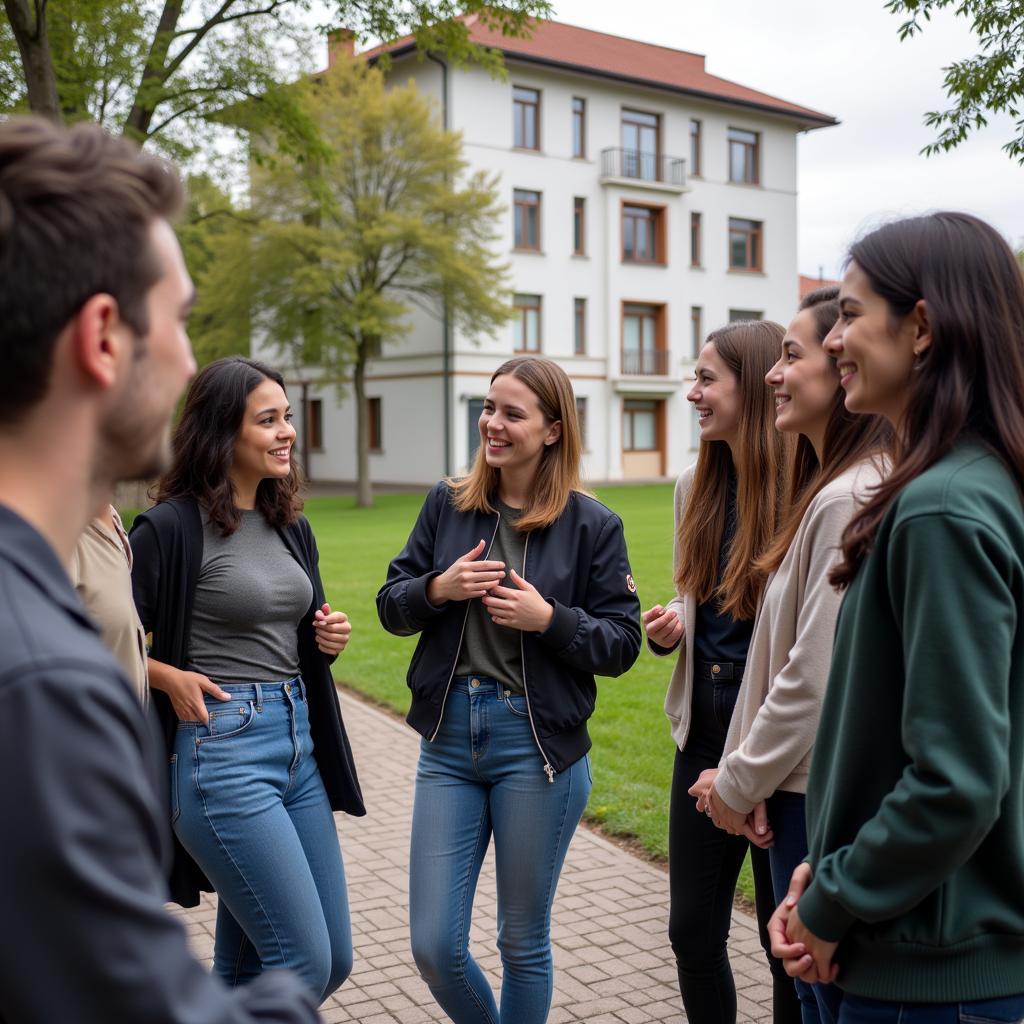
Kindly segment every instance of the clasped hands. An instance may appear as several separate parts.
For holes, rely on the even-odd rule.
[[[805,862],[797,866],[792,876],[788,892],[773,914],[768,925],[768,930],[772,954],[782,961],[787,974],[800,979],[807,983],[832,983],[836,978],[839,970],[834,958],[838,943],[822,939],[812,933],[799,917],[798,902],[811,880],[812,872],[810,865]]]
[[[500,585],[506,579],[505,562],[479,559],[487,544],[481,539],[475,547],[455,561],[446,571],[431,579],[427,587],[427,598],[432,604],[439,605],[449,601],[464,601],[479,597],[491,618],[496,624],[525,631],[542,632],[547,628],[553,615],[553,608],[539,593],[535,587],[513,570],[508,574],[515,588]]]
[[[714,784],[720,769],[715,768],[704,770],[693,785],[688,789],[688,794],[695,797],[697,810],[708,815],[716,826],[733,835],[744,835],[749,841],[762,848],[769,848],[773,843],[773,834],[768,822],[765,801],[759,801],[748,815],[735,810],[728,805],[717,791]]]

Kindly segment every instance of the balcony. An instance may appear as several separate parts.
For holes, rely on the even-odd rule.
[[[643,151],[619,148],[607,148],[601,151],[601,184],[617,184],[680,193],[687,190],[685,173],[686,161],[680,158]]]
[[[667,376],[669,372],[669,351],[664,349],[627,350],[623,349],[621,353],[621,374],[625,376]]]

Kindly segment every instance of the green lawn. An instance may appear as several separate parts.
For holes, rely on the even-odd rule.
[[[317,498],[308,500],[306,510],[315,531],[321,555],[321,571],[331,605],[348,613],[354,625],[353,640],[335,666],[335,676],[342,682],[404,713],[409,705],[405,676],[416,638],[398,638],[386,633],[377,622],[374,599],[391,557],[401,548],[422,503],[422,495],[390,495],[377,498],[375,509],[356,509],[352,498]],[[634,668],[623,678],[599,680],[598,708],[592,721],[594,786],[586,816],[613,833],[635,838],[646,851],[658,857],[666,856],[668,803],[674,748],[661,706],[673,662],[652,657],[645,648]],[[644,608],[671,596],[672,485],[604,488],[598,495],[624,520],[633,573]],[[748,899],[753,893],[747,867],[739,885]]]

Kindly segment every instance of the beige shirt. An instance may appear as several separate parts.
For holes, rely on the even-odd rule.
[[[133,600],[131,580],[132,555],[128,539],[116,511],[111,509],[116,532],[112,533],[107,525],[97,518],[91,521],[79,539],[69,569],[69,575],[85,607],[100,628],[103,642],[115,656],[143,704],[148,700],[148,685],[145,637]]]
[[[750,813],[754,805],[778,790],[805,793],[813,746],[829,672],[836,622],[842,597],[828,581],[828,574],[838,558],[842,532],[882,477],[880,464],[870,459],[856,464],[825,486],[811,501],[791,545],[777,571],[769,577],[754,626],[741,687],[731,722],[715,787],[726,803],[737,812]]]

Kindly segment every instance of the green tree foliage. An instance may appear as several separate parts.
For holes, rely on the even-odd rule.
[[[218,297],[216,318],[205,328],[217,338],[217,318],[226,330],[251,315],[254,330],[278,348],[282,365],[318,365],[325,379],[351,380],[357,409],[356,447],[360,506],[373,504],[368,465],[368,423],[365,383],[366,365],[383,343],[399,341],[410,330],[410,314],[416,307],[440,319],[445,306],[452,325],[472,336],[492,333],[511,317],[504,265],[497,264],[492,252],[501,210],[495,179],[480,172],[470,174],[461,153],[461,136],[440,127],[436,111],[412,84],[386,89],[382,73],[357,61],[342,61],[330,72],[296,87],[295,102],[319,128],[321,144],[313,159],[287,155],[253,169],[253,204],[249,220],[234,218],[230,231],[213,247],[199,291]],[[273,149],[275,140],[266,136],[261,145]],[[238,232],[246,233],[246,244],[239,244]]]
[[[412,31],[422,49],[443,53],[456,65],[477,60],[493,71],[501,68],[501,54],[471,43],[464,15],[472,15],[506,35],[527,34],[531,18],[551,13],[548,0],[320,0],[98,0],[3,0],[4,18],[0,19],[0,114],[29,110],[58,120],[95,119],[114,131],[128,133],[143,143],[152,142],[179,159],[210,147],[211,126],[227,108],[242,107],[250,126],[261,117],[287,138],[303,139],[311,132],[285,83],[312,69],[323,28],[313,24],[318,13],[333,25],[350,27],[358,39],[390,39]]]
[[[1002,147],[1009,156],[1024,165],[1024,0],[887,0],[886,9],[906,18],[898,30],[901,41],[923,32],[922,20],[927,21],[939,10],[951,8],[957,17],[968,20],[979,44],[979,53],[945,67],[944,87],[952,105],[947,110],[926,112],[925,123],[937,131],[937,138],[922,150],[927,156],[951,150],[966,140],[972,132],[985,126],[989,113],[1007,113],[1016,119],[1017,134]]]

